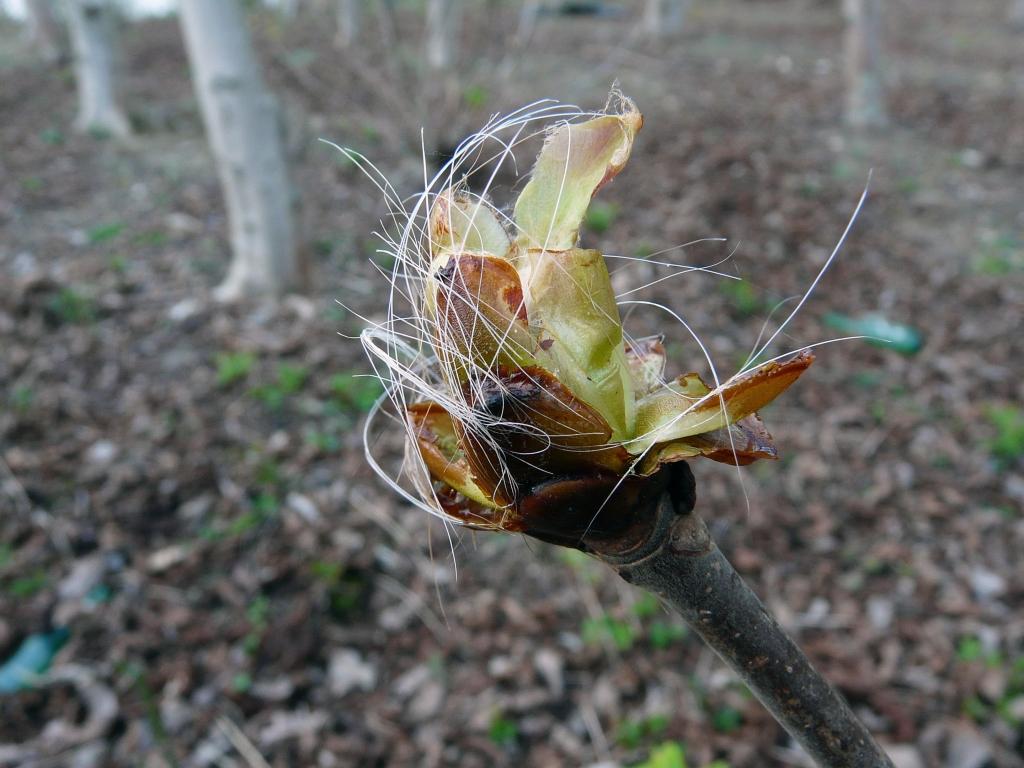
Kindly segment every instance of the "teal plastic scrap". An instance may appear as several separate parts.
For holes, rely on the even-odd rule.
[[[883,348],[890,349],[908,355],[916,354],[923,346],[923,338],[920,332],[910,326],[893,322],[879,313],[870,313],[855,317],[851,317],[837,313],[827,313],[824,318],[825,324],[845,334],[864,336],[867,343]]]
[[[67,628],[59,628],[49,633],[39,633],[28,636],[9,659],[0,666],[0,694],[10,694],[32,686],[36,678],[48,669],[53,658],[69,637]]]

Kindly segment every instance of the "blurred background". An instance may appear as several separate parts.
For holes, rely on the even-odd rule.
[[[767,413],[782,459],[741,469],[697,461],[699,506],[730,559],[905,768],[1024,766],[1024,370],[1024,7],[1011,0],[695,0],[691,1],[347,0],[7,3],[0,15],[0,766],[638,766],[735,768],[808,764],[747,690],[675,617],[583,556],[508,535],[453,535],[391,494],[366,466],[360,441],[363,416],[380,392],[356,340],[364,316],[381,320],[389,260],[372,234],[387,211],[380,192],[322,137],[365,153],[405,196],[489,115],[547,96],[599,109],[616,79],[647,119],[627,170],[599,196],[582,233],[587,246],[640,258],[704,237],[730,239],[660,253],[657,260],[720,265],[742,282],[693,273],[659,282],[644,295],[684,315],[724,370],[740,365],[780,300],[804,292],[839,238],[873,169],[870,196],[839,259],[791,326],[779,352],[853,332],[894,339],[884,348],[858,340],[823,347],[814,368]],[[667,332],[672,374],[704,369],[699,348],[665,317],[636,315],[634,328]],[[614,279],[623,293],[672,272],[631,261]]]

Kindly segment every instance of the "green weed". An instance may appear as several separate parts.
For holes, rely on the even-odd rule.
[[[1014,406],[990,406],[986,412],[986,416],[996,431],[996,436],[988,444],[989,451],[997,459],[1008,464],[1014,462],[1024,456],[1024,411]]]
[[[685,627],[681,625],[662,621],[652,621],[648,628],[648,637],[652,646],[657,649],[665,649],[673,643],[686,637],[687,631]]]
[[[352,617],[362,603],[369,586],[364,576],[360,571],[346,569],[342,564],[331,561],[319,560],[311,563],[310,568],[312,575],[326,586],[329,597],[331,614],[337,620],[344,621]]]
[[[629,720],[622,723],[616,731],[616,739],[620,745],[630,749],[635,749],[647,739],[660,737],[668,727],[668,717],[663,715],[656,715],[637,720]]]
[[[478,84],[474,84],[466,87],[463,92],[463,100],[466,106],[472,109],[479,109],[484,107],[490,99],[490,92],[485,86]]]
[[[232,686],[233,690],[239,693],[245,693],[251,689],[253,682],[251,674],[244,672],[235,675],[232,680]]]
[[[370,376],[362,376],[351,374],[336,374],[329,379],[329,386],[335,398],[343,405],[358,412],[368,412],[383,392],[383,387],[377,378]]]
[[[742,724],[743,719],[740,711],[732,707],[724,706],[715,711],[712,716],[712,725],[715,730],[724,733],[730,733],[736,731]]]
[[[337,435],[325,430],[316,430],[310,429],[305,434],[305,439],[306,443],[312,446],[321,453],[330,454],[338,452],[341,447],[341,440]]]
[[[243,640],[243,647],[246,653],[251,656],[256,652],[268,627],[268,620],[270,605],[268,598],[260,594],[246,609],[246,617],[251,629]]]
[[[635,615],[640,618],[646,618],[655,615],[660,610],[660,604],[657,598],[652,594],[644,592],[633,605],[632,609]]]
[[[121,222],[111,222],[98,225],[88,230],[87,237],[89,244],[96,245],[112,240],[118,236],[124,229],[125,225]]]
[[[512,746],[515,742],[518,736],[518,729],[515,722],[507,718],[501,713],[497,711],[492,717],[489,727],[488,733],[490,740],[498,746],[507,747]]]
[[[742,315],[752,315],[761,309],[762,304],[751,284],[745,280],[738,280],[726,279],[718,283],[720,293],[729,300],[735,309]]]
[[[169,237],[165,231],[159,230],[149,230],[136,234],[132,239],[133,244],[140,247],[146,247],[159,248],[167,244]]]
[[[587,228],[597,234],[602,234],[610,228],[618,216],[619,210],[618,206],[614,204],[600,201],[593,201],[586,213],[584,221]]]
[[[27,412],[31,406],[34,400],[34,392],[30,386],[26,385],[21,385],[14,388],[9,397],[10,405],[16,412],[23,413]]]
[[[216,382],[219,387],[225,388],[248,376],[255,362],[255,356],[248,352],[228,352],[217,354],[215,359],[216,369]]]
[[[63,144],[65,139],[64,134],[59,128],[51,126],[44,129],[40,132],[40,138],[46,145],[55,146]]]
[[[96,314],[95,305],[92,299],[72,287],[66,286],[50,297],[46,304],[46,312],[59,323],[66,324],[87,324],[95,320]]]
[[[27,599],[44,590],[47,586],[49,581],[45,571],[39,569],[30,574],[13,579],[7,586],[6,591],[10,596],[19,599]]]
[[[980,245],[978,252],[972,262],[972,269],[977,274],[998,277],[1024,270],[1024,242],[1011,234],[1006,233],[984,238]]]
[[[271,410],[279,410],[284,404],[287,398],[300,390],[307,380],[309,373],[305,367],[287,363],[282,363],[277,370],[277,378],[275,383],[254,388],[250,394],[260,400]]]
[[[687,768],[687,763],[683,746],[677,742],[665,742],[652,750],[647,760],[641,763],[636,764],[631,768]]]
[[[583,622],[582,629],[582,638],[586,644],[597,645],[609,641],[620,651],[626,651],[633,647],[635,640],[634,628],[627,622],[606,615],[596,619],[588,619]]]

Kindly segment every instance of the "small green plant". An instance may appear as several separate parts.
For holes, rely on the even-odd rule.
[[[300,390],[305,383],[309,374],[308,369],[302,366],[287,363],[283,363],[278,368],[278,386],[284,394],[292,394]]]
[[[518,736],[518,729],[515,722],[507,718],[501,712],[496,712],[492,717],[488,731],[489,739],[498,746],[507,747],[514,745]]]
[[[98,225],[87,231],[87,239],[90,245],[97,245],[112,240],[118,236],[123,230],[125,225],[121,222],[111,222]]]
[[[991,406],[986,410],[986,415],[990,423],[995,427],[996,437],[990,441],[988,446],[991,454],[997,459],[1009,465],[1024,456],[1024,411],[1014,406]]]
[[[30,192],[40,192],[45,186],[43,179],[37,176],[31,176],[22,179],[22,186],[25,191]]]
[[[70,286],[65,286],[49,298],[46,305],[46,309],[49,315],[61,324],[86,324],[95,320],[96,313],[94,303],[92,299]]]
[[[277,370],[277,378],[275,383],[254,388],[249,394],[261,401],[271,410],[278,410],[282,408],[287,398],[300,390],[307,380],[309,373],[305,367],[287,363],[282,363]]]
[[[618,216],[619,210],[618,206],[612,203],[608,203],[599,201],[593,201],[584,218],[584,224],[588,229],[597,234],[603,234],[610,228]]]
[[[601,581],[604,575],[603,568],[589,556],[579,550],[571,549],[564,549],[559,552],[560,559],[574,571],[576,577],[585,582],[593,584]]]
[[[647,618],[656,614],[660,608],[660,604],[657,598],[650,593],[644,592],[633,605],[632,609],[635,615],[640,618]]]
[[[716,709],[712,716],[712,725],[715,730],[724,733],[730,733],[736,731],[742,724],[743,720],[742,713],[738,710],[729,706],[724,706]]]
[[[306,443],[322,453],[329,454],[337,453],[341,447],[341,440],[337,435],[329,431],[311,429],[305,432],[305,439]]]
[[[383,392],[383,388],[378,379],[372,376],[362,376],[351,374],[335,374],[328,382],[333,395],[344,405],[357,412],[368,412]]]
[[[645,740],[662,736],[668,726],[668,717],[663,715],[654,715],[649,717],[637,720],[629,720],[622,723],[616,731],[616,739],[620,745],[630,749],[634,749],[640,746]]]
[[[6,591],[14,598],[23,599],[29,598],[45,589],[48,584],[48,578],[44,570],[40,569],[30,574],[13,579],[7,587]]]
[[[971,636],[961,638],[958,644],[956,652],[957,659],[962,662],[968,663],[982,659],[983,647],[981,642],[977,637]]]
[[[255,356],[248,352],[228,352],[217,354],[215,359],[216,369],[216,384],[221,387],[227,387],[248,376],[255,362]]]
[[[963,701],[962,707],[964,714],[979,723],[984,723],[990,719],[990,707],[977,696],[970,696]]]
[[[40,138],[46,145],[55,146],[63,144],[65,139],[63,132],[59,128],[52,126],[43,129],[40,133]]]
[[[998,277],[1024,270],[1024,242],[1010,234],[1002,234],[987,237],[980,243],[978,252],[972,263],[973,271],[977,274]]]
[[[738,313],[745,316],[752,315],[761,309],[762,304],[753,287],[748,281],[727,279],[718,282],[719,290],[732,304]]]
[[[986,653],[979,638],[972,636],[965,636],[959,641],[956,651],[956,659],[962,663],[984,662],[985,665],[991,668],[998,668],[1004,665],[1004,657],[997,649]]]
[[[268,620],[270,604],[268,599],[261,594],[251,602],[246,611],[246,617],[250,627],[249,632],[243,640],[243,647],[246,653],[251,656],[256,652],[268,627]]]
[[[685,627],[681,625],[662,621],[652,621],[648,628],[648,637],[652,646],[657,649],[665,649],[673,643],[686,637],[687,631]]]
[[[239,693],[246,693],[251,689],[253,682],[251,675],[245,672],[242,672],[235,675],[232,680],[232,686],[233,690]]]
[[[0,542],[0,570],[6,567],[13,559],[14,550],[9,544]]]
[[[167,232],[160,230],[147,230],[135,235],[132,239],[133,244],[140,247],[146,247],[159,248],[165,245],[169,239]]]
[[[311,563],[310,568],[312,575],[326,586],[329,595],[331,615],[337,620],[344,621],[352,617],[363,601],[369,585],[360,571],[347,569],[338,562],[321,560]]]
[[[463,100],[466,106],[473,109],[479,109],[484,107],[490,99],[490,93],[485,86],[478,84],[473,84],[466,87],[463,92]]]
[[[264,486],[275,487],[282,483],[282,478],[281,467],[276,461],[271,458],[265,458],[257,466],[255,473],[256,482]]]
[[[687,768],[684,748],[680,743],[672,741],[663,743],[652,750],[647,760],[641,763],[635,764],[632,768]]]
[[[583,622],[582,629],[582,637],[585,643],[595,645],[610,641],[619,651],[626,651],[633,647],[635,636],[633,627],[628,623],[610,616],[605,615],[597,619],[588,619]]]
[[[34,393],[31,387],[27,385],[20,385],[12,391],[9,399],[11,407],[17,412],[24,413],[29,410],[34,400]]]
[[[127,273],[128,267],[128,262],[126,257],[122,254],[115,254],[109,258],[108,264],[112,272],[119,277],[123,277]]]

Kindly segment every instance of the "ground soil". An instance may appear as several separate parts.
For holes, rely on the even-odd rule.
[[[1024,766],[1024,437],[1021,433],[1024,282],[1024,44],[1005,23],[1004,2],[887,3],[888,128],[859,135],[843,128],[839,8],[810,0],[697,3],[685,33],[671,41],[643,41],[626,18],[544,18],[525,49],[509,41],[517,11],[501,4],[466,19],[461,64],[446,78],[419,74],[417,13],[403,4],[391,26],[371,15],[358,51],[334,50],[328,14],[309,9],[290,22],[262,12],[251,20],[267,79],[285,107],[310,288],[276,305],[217,306],[210,297],[228,262],[224,212],[174,19],[137,22],[124,30],[125,99],[137,132],[127,144],[72,132],[75,90],[71,72],[38,61],[9,24],[0,36],[0,662],[33,633],[69,628],[53,669],[78,669],[82,677],[0,696],[0,765],[133,765],[506,766],[635,765],[666,740],[685,744],[690,766],[802,766],[791,741],[721,663],[672,616],[586,558],[513,536],[450,534],[389,492],[365,464],[360,427],[373,384],[352,376],[370,370],[353,335],[384,311],[374,226],[386,208],[375,189],[319,137],[354,146],[371,157],[406,195],[417,191],[421,124],[429,164],[491,113],[549,95],[597,108],[616,78],[647,118],[628,170],[603,193],[611,225],[583,239],[611,254],[641,255],[712,235],[730,239],[674,252],[674,259],[706,265],[736,249],[722,269],[744,276],[743,288],[705,274],[670,278],[646,294],[684,316],[724,370],[741,362],[777,302],[805,290],[839,238],[872,171],[870,197],[839,259],[790,327],[782,351],[837,336],[825,315],[878,312],[923,334],[923,348],[913,356],[855,341],[822,347],[811,371],[765,415],[782,457],[743,469],[695,462],[700,508],[727,555],[904,766]],[[631,316],[636,331],[665,331],[674,373],[704,369],[699,349],[669,316]],[[614,278],[623,292],[664,273],[634,264]],[[110,692],[114,708],[97,716],[96,698]]]

